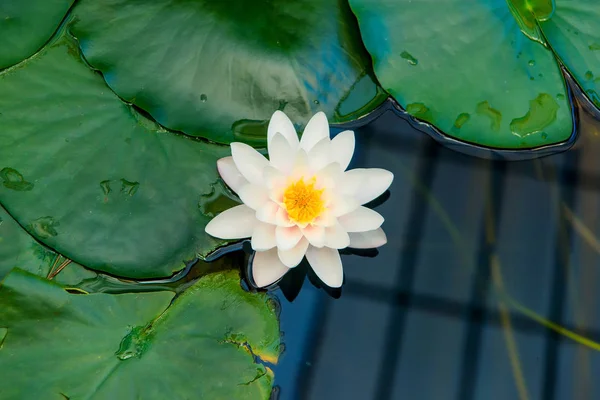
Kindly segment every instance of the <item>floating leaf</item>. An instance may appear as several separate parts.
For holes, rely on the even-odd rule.
[[[355,19],[345,1],[327,0],[276,1],[260,5],[246,0],[221,1],[207,0],[184,2],[177,0],[158,0],[147,2],[128,0],[82,0],[74,9],[77,21],[72,28],[88,61],[103,73],[108,84],[120,96],[147,111],[159,122],[168,128],[220,142],[243,141],[261,145],[265,144],[267,120],[275,110],[282,109],[294,122],[305,123],[317,111],[324,110],[333,122],[353,120],[368,113],[388,97],[379,90],[371,75],[369,56],[362,45]]]
[[[0,37],[2,41],[0,48],[0,69],[11,66],[30,56],[40,49],[50,38],[59,25],[72,4],[74,0],[30,0],[26,1],[0,1]]]
[[[535,17],[546,18],[552,13],[552,4],[548,1],[503,0],[475,1],[446,0],[442,2],[429,0],[349,0],[358,19],[364,41],[373,58],[375,72],[383,87],[413,116],[431,123],[451,137],[485,147],[514,149],[533,148],[563,142],[571,136],[573,129],[571,111],[563,77],[551,50],[545,47],[544,39]]]
[[[52,269],[56,270],[63,262],[69,262],[53,251],[40,244],[36,241],[0,206],[0,279],[2,279],[15,267],[30,272],[39,276],[46,277]],[[74,263],[70,263],[61,273],[56,276],[55,280],[66,285],[76,285],[85,279],[94,278],[96,274]]]
[[[14,270],[4,281],[0,289],[0,337],[5,328],[4,342],[0,350],[0,374],[3,380],[0,390],[0,397],[37,399],[66,398],[106,399],[129,398],[268,399],[273,379],[272,372],[254,359],[254,355],[277,361],[279,341],[278,322],[267,295],[247,293],[241,290],[237,272],[207,275],[172,301],[174,293],[165,291],[149,293],[111,295],[105,294],[70,294],[61,287],[20,270]]]
[[[75,43],[66,36],[60,36],[56,41],[15,69],[4,70],[0,75],[0,169],[0,201],[33,236],[72,260],[88,267],[120,276],[142,278],[169,276],[198,254],[205,255],[222,243],[204,233],[204,226],[211,217],[204,214],[200,205],[207,194],[212,193],[212,199],[226,197],[223,185],[217,183],[216,159],[229,154],[228,147],[208,143],[168,132],[141,115],[114,95],[99,75],[90,69],[82,59]]]

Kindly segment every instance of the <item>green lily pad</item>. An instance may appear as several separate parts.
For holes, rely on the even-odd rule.
[[[216,160],[229,154],[229,147],[212,144],[169,132],[144,117],[117,97],[106,85],[101,76],[89,68],[82,59],[75,43],[68,36],[60,36],[56,41],[15,69],[0,72],[0,160],[0,202],[16,220],[36,238],[72,260],[87,267],[120,276],[135,278],[165,277],[184,267],[184,262],[199,255],[205,255],[223,243],[206,235],[204,228],[210,217],[203,212],[207,202],[218,202],[227,195],[217,175]]]
[[[600,8],[596,0],[574,0],[572,1],[557,1],[554,13],[548,18],[544,19],[540,18],[540,25],[549,43],[586,94],[596,107],[600,108]]]
[[[53,267],[57,269],[64,260],[58,256],[55,252],[40,244],[35,240],[0,206],[0,280],[4,278],[13,268],[19,268],[27,271],[39,276],[46,277]],[[70,263],[54,278],[59,283],[70,286],[76,286],[84,280],[94,278],[97,274],[84,268],[78,264]]]
[[[254,359],[253,354],[277,361],[280,334],[276,317],[267,295],[244,293],[239,284],[239,276],[234,272],[206,276],[173,300],[173,292],[161,292],[113,295],[103,294],[70,294],[58,285],[41,279],[24,271],[14,270],[4,281],[0,289],[0,336],[4,328],[4,340],[0,350],[0,374],[2,378],[0,398],[55,399],[69,398],[74,399],[158,399],[162,398],[197,399],[269,399],[273,379],[272,372]]]
[[[432,124],[449,136],[466,142],[487,147],[510,149],[534,148],[566,141],[572,134],[573,124],[570,106],[563,77],[552,52],[544,46],[542,35],[531,10],[535,10],[541,15],[549,12],[544,1],[526,2],[522,0],[483,0],[466,2],[459,0],[436,1],[430,0],[350,0],[351,7],[357,16],[365,44],[372,56],[376,74],[383,87],[412,115]]]
[[[265,145],[267,120],[277,108],[284,111],[294,121],[303,126],[316,111],[325,111],[332,122],[350,121],[366,114],[388,98],[373,81],[369,57],[362,44],[355,19],[346,2],[337,0],[261,1],[257,3],[245,0],[220,1],[208,0],[191,1],[173,0],[158,0],[147,2],[128,0],[82,0],[74,9],[76,21],[71,30],[78,39],[83,52],[90,64],[101,71],[110,87],[120,96],[147,111],[160,123],[169,128],[222,143],[242,141],[257,145]]]
[[[2,41],[0,48],[0,69],[11,66],[30,56],[40,49],[59,26],[74,0],[29,0],[27,1],[0,1],[0,37]]]

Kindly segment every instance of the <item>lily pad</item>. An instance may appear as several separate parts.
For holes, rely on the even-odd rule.
[[[551,50],[545,47],[544,40],[531,10],[535,9],[541,15],[548,11],[544,1],[535,2],[496,0],[446,0],[442,2],[431,0],[350,0],[351,7],[357,16],[365,44],[372,56],[377,77],[382,85],[410,114],[435,126],[449,136],[461,141],[492,148],[516,149],[533,148],[563,142],[569,139],[573,130],[572,114],[563,76]]]
[[[39,276],[46,277],[53,267],[58,268],[62,262],[66,261],[53,251],[37,242],[0,206],[0,280],[4,278],[13,268],[19,268],[27,271]],[[73,286],[80,283],[84,280],[94,278],[96,274],[74,263],[69,263],[54,279],[58,282],[66,285]]]
[[[83,0],[73,9],[77,20],[72,29],[89,63],[101,71],[110,87],[120,96],[147,111],[160,123],[168,128],[223,143],[242,141],[257,145],[265,145],[267,120],[276,109],[284,110],[293,121],[303,124],[317,111],[325,111],[332,122],[350,121],[367,114],[388,97],[374,83],[369,56],[362,44],[355,19],[345,1],[335,0],[265,1],[253,2],[245,0],[220,1],[208,0],[191,1],[173,0],[157,0],[146,2],[131,0]]]
[[[254,360],[254,354],[276,361],[280,335],[277,320],[268,296],[245,293],[239,285],[239,276],[234,272],[206,276],[173,300],[174,292],[161,292],[111,295],[105,294],[70,294],[58,285],[16,269],[4,281],[0,289],[0,336],[4,328],[4,341],[0,349],[0,374],[3,378],[0,393],[1,398],[58,399],[178,398],[184,399],[269,399],[273,377],[272,372],[261,363]]]
[[[0,48],[0,69],[11,66],[32,55],[41,48],[59,26],[74,0],[29,0],[27,1],[0,1],[0,37],[2,41]]]
[[[576,80],[591,101],[600,109],[600,8],[596,0],[575,0],[571,1],[557,1],[552,14],[547,18],[540,18],[540,25],[549,43]]]
[[[206,235],[203,228],[211,217],[203,213],[205,202],[217,202],[226,197],[224,186],[220,184],[216,168],[217,159],[229,154],[229,147],[212,144],[166,131],[122,101],[108,88],[100,75],[89,68],[82,59],[75,42],[67,36],[60,36],[56,41],[15,69],[7,69],[0,74],[0,170],[8,173],[0,174],[0,202],[17,221],[37,239],[69,258],[87,267],[120,276],[136,278],[165,277],[184,267],[184,262],[208,253],[223,243]]]

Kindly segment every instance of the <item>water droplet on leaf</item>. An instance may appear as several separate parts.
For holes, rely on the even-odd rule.
[[[206,102],[207,100],[207,95],[205,94],[201,94],[200,99],[202,102]]]
[[[407,61],[410,65],[414,66],[418,65],[418,60],[409,53],[407,51],[403,51],[400,55],[403,59],[407,60]]]

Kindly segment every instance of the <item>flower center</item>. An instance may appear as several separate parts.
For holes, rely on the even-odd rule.
[[[307,184],[304,180],[304,178],[300,178],[298,181],[291,184],[286,188],[283,194],[283,202],[289,217],[293,222],[303,224],[313,222],[324,210],[325,203],[322,196],[324,189],[315,189],[315,178],[312,178]]]

